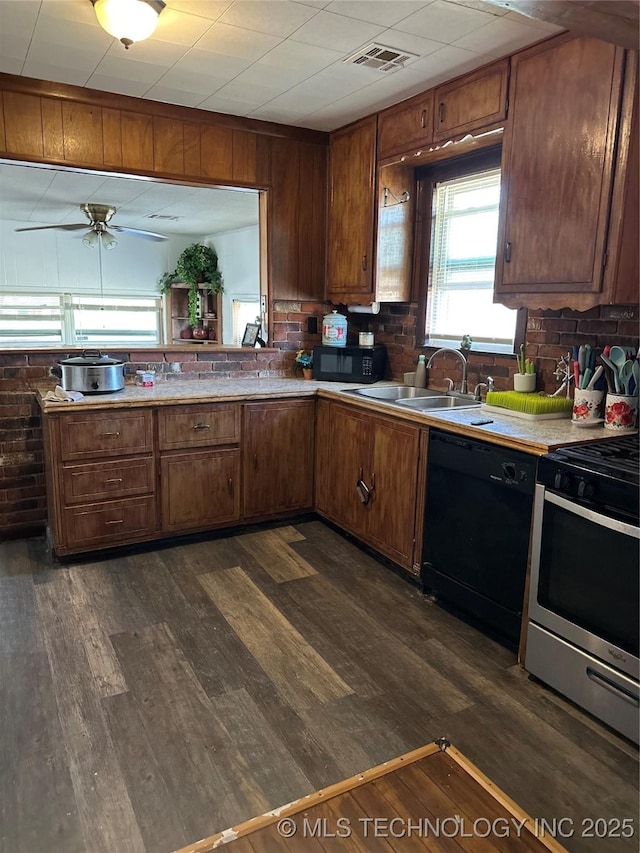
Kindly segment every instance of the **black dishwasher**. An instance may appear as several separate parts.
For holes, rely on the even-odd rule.
[[[425,592],[431,592],[461,611],[468,613],[498,635],[516,644],[520,631],[537,459],[525,453],[431,429],[429,437],[428,468],[421,578]]]

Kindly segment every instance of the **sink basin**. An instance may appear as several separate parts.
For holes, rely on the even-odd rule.
[[[436,409],[467,408],[476,408],[480,406],[480,402],[478,402],[460,397],[444,395],[428,397],[410,399],[396,400],[396,405],[415,410],[424,411]]]
[[[351,389],[347,392],[368,398],[392,402],[408,399],[423,399],[428,398],[433,399],[442,397],[442,392],[438,391],[410,386],[384,386],[380,387],[371,387]]]

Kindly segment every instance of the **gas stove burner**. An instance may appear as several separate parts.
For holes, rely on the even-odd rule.
[[[557,450],[556,454],[567,461],[577,463],[584,467],[594,466],[594,470],[603,471],[613,475],[617,472],[638,476],[640,472],[640,442],[639,437],[636,433],[631,435],[585,445],[564,447]]]

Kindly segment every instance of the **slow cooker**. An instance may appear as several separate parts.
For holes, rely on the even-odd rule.
[[[124,361],[104,355],[98,350],[84,350],[80,356],[70,356],[57,362],[57,367],[52,368],[52,373],[60,378],[63,389],[77,391],[87,394],[98,394],[115,392],[124,388]]]

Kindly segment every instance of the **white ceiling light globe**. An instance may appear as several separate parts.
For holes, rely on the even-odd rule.
[[[156,27],[159,13],[164,5],[158,10],[144,0],[94,0],[94,7],[98,21],[105,31],[122,42],[127,49],[132,43],[143,40],[151,36]]]

